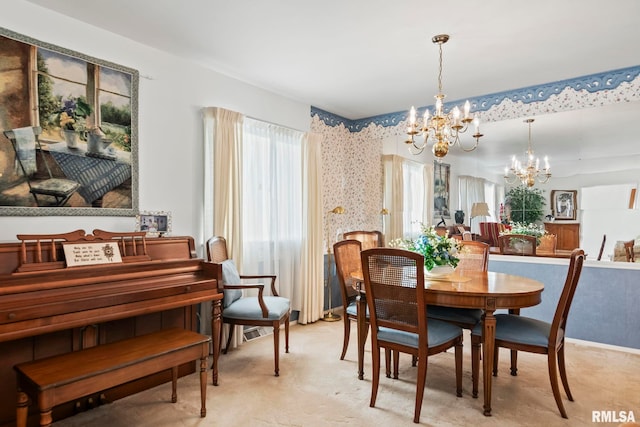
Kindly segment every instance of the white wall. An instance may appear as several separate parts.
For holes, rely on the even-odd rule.
[[[218,106],[241,112],[251,117],[306,131],[310,125],[310,106],[280,96],[246,84],[176,57],[56,13],[21,0],[13,0],[10,7],[3,7],[0,16],[0,26],[27,36],[138,70],[140,74],[139,101],[139,210],[172,212],[172,235],[189,235],[194,237],[199,250],[202,242],[203,180],[203,129],[201,111],[203,107]],[[134,230],[135,217],[40,217],[0,217],[0,241],[14,241],[18,233],[50,233],[65,232],[81,228],[89,232],[95,228],[117,231]]]

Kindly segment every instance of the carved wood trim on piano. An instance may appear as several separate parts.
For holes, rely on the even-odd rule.
[[[111,232],[103,230],[95,229],[92,234],[88,234],[83,230],[76,230],[68,233],[46,234],[20,234],[16,236],[21,242],[20,261],[16,272],[30,272],[65,268],[64,254],[62,248],[62,243],[84,241],[89,242],[113,240],[118,242],[123,263],[131,262],[150,261],[151,257],[147,253],[146,232]],[[31,252],[26,249],[29,244],[35,244],[32,258],[27,255]]]

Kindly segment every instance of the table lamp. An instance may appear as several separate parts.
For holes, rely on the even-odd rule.
[[[473,203],[470,216],[471,220],[476,217],[485,217],[490,215],[489,210],[488,204],[485,202],[475,202],[477,203]]]

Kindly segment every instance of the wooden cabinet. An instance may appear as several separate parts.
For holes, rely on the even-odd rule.
[[[568,250],[572,250],[580,246],[580,223],[545,222],[544,225],[548,234],[555,234],[557,237],[557,249]]]

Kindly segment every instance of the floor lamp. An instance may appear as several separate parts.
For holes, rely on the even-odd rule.
[[[476,202],[478,203],[473,203],[471,211],[471,219],[481,216],[482,217],[490,216],[488,204],[485,202]],[[471,222],[470,225],[471,227]]]
[[[328,298],[329,307],[328,311],[321,320],[328,321],[337,321],[341,319],[341,316],[333,313],[332,306],[332,268],[331,270],[332,262],[332,242],[330,238],[331,234],[330,231],[331,215],[328,220],[326,240],[327,242],[327,276]],[[342,214],[346,211],[342,206],[338,206],[328,212],[330,214]]]
[[[386,216],[389,215],[389,212],[387,208],[382,208],[380,212],[380,214],[382,218],[382,234],[385,242],[387,241],[386,234]]]

